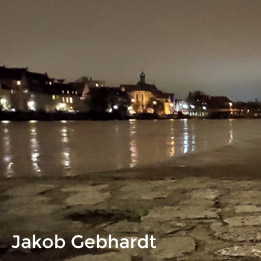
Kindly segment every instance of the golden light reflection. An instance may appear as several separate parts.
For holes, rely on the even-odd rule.
[[[130,160],[130,165],[129,163],[130,168],[136,167],[138,162],[138,152],[137,148],[136,133],[136,127],[137,122],[135,121],[129,121],[130,126],[129,130],[130,132],[130,142],[129,147],[131,159]]]
[[[230,126],[229,133],[229,144],[231,144],[233,142],[234,138],[233,122],[233,119],[230,119],[229,122]]]
[[[13,159],[11,153],[11,144],[10,139],[9,130],[7,126],[7,124],[5,128],[3,128],[3,154],[4,152],[3,159],[5,168],[4,171],[4,175],[6,178],[10,178],[14,176],[14,172],[13,165],[14,167]]]
[[[175,123],[171,122],[170,133],[170,138],[169,145],[170,143],[169,150],[169,157],[173,157],[175,154],[175,139],[174,128],[174,124]]]
[[[37,176],[41,176],[42,174],[42,172],[39,163],[40,152],[39,151],[39,143],[37,135],[37,130],[35,126],[34,125],[30,127],[32,128],[31,129],[30,133],[31,135],[30,139],[31,157],[32,167],[35,175]]]
[[[71,163],[71,154],[69,146],[69,130],[67,126],[63,126],[60,131],[61,135],[62,147],[62,161],[63,169],[66,170],[66,176],[72,176],[71,168],[72,170]],[[65,123],[67,122],[62,122]]]

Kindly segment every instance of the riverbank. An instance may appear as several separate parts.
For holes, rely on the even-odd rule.
[[[223,260],[260,260],[261,254],[261,188],[260,170],[261,164],[259,157],[261,150],[261,141],[257,139],[242,142],[206,152],[194,153],[180,157],[175,160],[144,168],[109,172],[94,173],[73,178],[45,178],[33,179],[27,178],[2,180],[0,187],[0,207],[2,211],[0,218],[0,260],[135,260],[196,260],[200,261]],[[156,238],[157,250],[140,250],[136,249],[116,251],[108,249],[99,250],[91,249],[76,249],[69,246],[63,249],[47,249],[25,250],[21,248],[15,250],[11,248],[13,234],[31,238],[33,234],[42,237],[53,237],[57,234],[69,241],[74,235],[79,234],[85,237],[94,237],[98,234],[105,237],[111,234],[116,238],[129,237],[141,237],[147,234],[153,234]]]
[[[0,111],[0,121],[30,121],[34,120],[41,121],[59,121],[63,120],[80,121],[88,120],[95,121],[121,120],[128,120],[132,119],[141,120],[152,120],[156,119],[160,120],[173,119],[261,119],[261,115],[251,115],[253,114],[245,115],[241,115],[219,114],[211,115],[204,117],[192,117],[181,113],[170,115],[161,115],[146,113],[141,113],[130,116],[120,112],[107,113],[107,112],[102,113],[90,112],[54,112],[50,113],[44,112],[12,112]]]

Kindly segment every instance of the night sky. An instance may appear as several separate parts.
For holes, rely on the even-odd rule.
[[[115,85],[121,83],[136,83],[141,69],[146,73],[148,82],[154,83],[162,90],[176,93],[179,98],[184,98],[189,91],[200,90],[212,95],[225,95],[234,100],[253,100],[257,98],[261,100],[261,0],[255,0],[22,0],[0,0],[0,64],[12,67],[29,67],[31,71],[48,72],[51,77],[64,78],[68,80],[74,80],[84,75],[91,76],[96,79],[106,80],[108,84]]]

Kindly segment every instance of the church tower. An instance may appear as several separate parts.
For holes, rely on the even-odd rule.
[[[145,76],[144,72],[141,72],[140,77],[140,81],[141,83],[145,83]]]

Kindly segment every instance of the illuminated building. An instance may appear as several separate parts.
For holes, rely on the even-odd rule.
[[[142,72],[140,75],[140,81],[136,85],[124,84],[120,85],[122,91],[124,91],[128,93],[130,97],[131,101],[132,110],[132,114],[137,113],[156,113],[160,115],[166,115],[173,114],[174,110],[174,105],[171,98],[172,94],[165,93],[157,89],[157,87],[153,84],[147,84],[145,80],[145,74]]]
[[[0,67],[0,105],[2,110],[11,111],[43,111],[47,112],[64,111],[72,112],[75,111],[82,111],[86,108],[80,98],[81,94],[74,87],[72,83],[66,83],[64,80],[50,79],[46,72],[45,74],[31,72],[26,68],[12,68]]]

